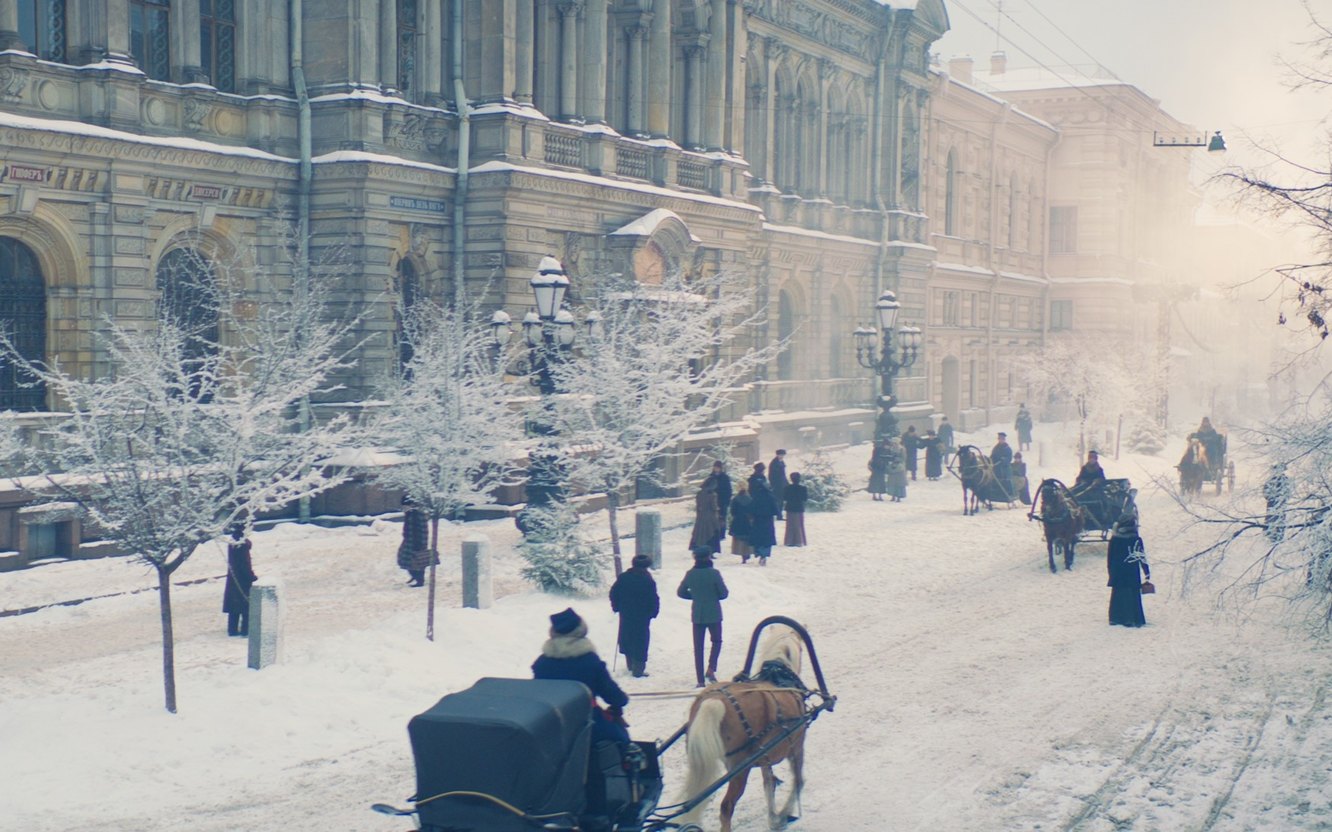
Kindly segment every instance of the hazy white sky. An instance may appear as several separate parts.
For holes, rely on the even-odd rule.
[[[985,65],[997,42],[992,27],[999,26],[1010,67],[1101,64],[1158,100],[1169,114],[1200,129],[1222,130],[1233,153],[1208,155],[1207,167],[1259,161],[1245,136],[1266,144],[1277,143],[1289,153],[1321,163],[1326,157],[1327,118],[1332,108],[1332,92],[1291,92],[1283,83],[1287,73],[1277,60],[1311,56],[1298,45],[1312,39],[1315,33],[1301,0],[1117,0],[1004,0],[1001,22],[997,0],[945,0],[953,29],[934,45],[943,59],[964,55],[975,57],[978,67]],[[1324,25],[1332,25],[1332,0],[1309,0]]]

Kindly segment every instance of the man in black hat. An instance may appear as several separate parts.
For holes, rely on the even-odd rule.
[[[717,682],[716,675],[722,644],[722,610],[721,601],[728,597],[729,591],[720,573],[714,568],[711,550],[703,547],[693,549],[695,564],[685,575],[677,590],[677,597],[691,601],[691,614],[697,687],[704,687],[705,682]],[[711,636],[711,647],[705,671],[704,658],[704,636]]]
[[[640,554],[633,558],[631,568],[622,573],[610,588],[609,599],[613,610],[619,614],[619,651],[625,656],[627,665],[634,678],[647,676],[645,668],[650,640],[650,622],[659,614],[659,596],[655,582],[650,573],[651,560],[649,556]]]
[[[993,468],[993,474],[1004,495],[1003,499],[1008,502],[1013,502],[1015,498],[1012,483],[1012,472],[1013,450],[1007,442],[1007,433],[999,432],[997,436],[997,444],[993,447],[990,457]]]
[[[613,680],[603,660],[597,655],[595,646],[587,637],[588,630],[585,622],[571,607],[562,611],[550,616],[551,624],[548,640],[543,644],[541,654],[532,665],[533,678],[579,681],[587,686],[594,696],[594,711],[592,741],[608,740],[623,744],[630,740],[622,718],[622,710],[628,701],[627,695]],[[608,707],[603,710],[595,699],[603,700]]]

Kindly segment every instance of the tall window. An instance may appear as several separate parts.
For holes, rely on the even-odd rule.
[[[131,53],[139,67],[148,77],[159,80],[168,80],[170,72],[170,53],[169,49],[170,17],[169,0],[130,0],[130,43]]]
[[[412,311],[419,295],[419,282],[416,270],[411,261],[403,259],[399,264],[396,276],[394,318],[396,345],[397,373],[405,374],[414,354],[408,331]]]
[[[1069,300],[1055,300],[1050,302],[1050,330],[1068,330],[1072,328],[1073,301]]]
[[[1077,252],[1077,206],[1051,206],[1050,213],[1049,251],[1052,254],[1072,254]]]
[[[412,86],[417,58],[416,44],[417,40],[417,0],[397,0],[397,88],[404,93],[412,91]]]
[[[950,150],[947,156],[945,176],[944,232],[948,236],[955,236],[956,228],[956,196],[957,178],[956,155],[955,150]]]
[[[196,249],[178,248],[164,255],[156,269],[156,281],[159,292],[158,319],[177,327],[182,335],[182,367],[187,378],[189,396],[202,399],[210,397],[211,382],[206,376],[208,360],[218,352],[220,338],[219,309],[220,298],[212,264]]]
[[[0,327],[8,333],[17,352],[31,363],[45,361],[46,338],[46,297],[44,281],[35,255],[25,244],[9,238],[0,238]],[[33,378],[5,358],[0,358],[0,410],[35,411],[45,407],[45,389]]]
[[[65,0],[18,0],[18,35],[31,51],[42,59],[64,62],[66,50],[66,23]]]
[[[216,88],[225,92],[235,92],[235,56],[236,52],[235,29],[235,0],[200,0],[201,20],[201,56],[202,68]]]

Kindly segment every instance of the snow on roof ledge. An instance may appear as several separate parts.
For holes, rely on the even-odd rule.
[[[639,218],[611,232],[608,236],[626,236],[649,237],[654,234],[662,223],[672,219],[678,222],[685,228],[691,242],[698,243],[702,240],[694,235],[682,218],[670,209],[659,208],[651,211]]]

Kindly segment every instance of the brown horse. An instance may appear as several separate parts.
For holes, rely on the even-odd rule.
[[[1205,445],[1198,438],[1190,438],[1186,450],[1177,467],[1179,471],[1181,493],[1187,496],[1201,494],[1203,484],[1210,469],[1210,463]]]
[[[1086,510],[1077,503],[1063,483],[1055,479],[1045,479],[1039,485],[1028,516],[1041,522],[1047,546],[1048,565],[1052,573],[1056,573],[1055,551],[1062,551],[1065,570],[1071,569],[1074,561],[1075,548],[1078,536],[1086,526]]]
[[[763,681],[716,684],[698,694],[691,708],[687,729],[687,742],[689,769],[683,799],[688,800],[753,755],[777,733],[803,717],[807,710],[804,690]],[[737,772],[728,785],[720,807],[721,831],[730,832],[735,806],[745,790],[750,770],[756,764],[761,770],[767,799],[770,830],[780,830],[796,819],[802,789],[805,730],[802,726],[751,766]],[[774,661],[798,676],[802,667],[803,649],[801,638],[790,627],[778,626],[765,642],[759,656],[760,667]],[[792,789],[780,812],[776,807],[777,780],[772,768],[784,759],[789,761],[792,773]],[[679,819],[682,824],[699,823],[708,803],[704,802]]]

